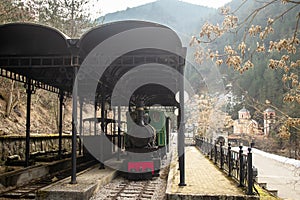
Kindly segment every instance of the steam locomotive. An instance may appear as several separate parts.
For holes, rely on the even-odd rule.
[[[127,132],[125,136],[125,149],[127,154],[123,162],[123,172],[124,176],[128,179],[134,180],[139,179],[150,179],[155,176],[159,176],[161,161],[166,154],[166,150],[168,135],[168,129],[169,119],[165,116],[164,112],[156,110],[145,110],[142,103],[138,104],[135,110],[127,113]]]

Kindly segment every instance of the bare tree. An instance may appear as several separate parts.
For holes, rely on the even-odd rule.
[[[300,4],[300,0],[244,0],[240,2],[233,1],[234,8],[224,7],[219,10],[220,14],[223,18],[219,22],[211,23],[205,23],[202,27],[198,36],[194,36],[191,41],[191,45],[197,47],[195,54],[195,60],[200,63],[207,59],[213,59],[217,65],[227,66],[241,73],[241,74],[256,66],[254,60],[258,57],[263,57],[268,59],[267,67],[271,69],[282,71],[282,81],[287,91],[284,95],[284,102],[300,104],[300,88],[299,71],[300,67],[299,46],[300,42],[299,35],[300,11],[299,13]],[[300,120],[299,116],[291,116],[281,110],[281,114],[279,136],[290,142],[292,137],[296,138],[293,146],[299,145]],[[253,98],[249,101],[253,108],[261,107],[261,103]],[[226,37],[226,43],[220,43],[220,40],[225,40]],[[295,152],[299,150],[295,147]],[[269,104],[265,106],[273,106]]]
[[[286,0],[273,0],[267,1],[249,0],[245,0],[233,11],[228,7],[224,7],[220,9],[220,13],[224,18],[221,24],[217,24],[207,23],[203,25],[198,37],[192,37],[191,45],[197,45],[198,49],[195,54],[196,60],[201,63],[206,58],[215,60],[216,64],[220,65],[224,64],[242,73],[255,66],[251,60],[256,56],[262,54],[270,56],[268,67],[272,69],[281,69],[285,71],[282,77],[283,82],[289,90],[284,99],[285,101],[290,102],[294,101],[300,103],[300,84],[298,75],[298,71],[300,66],[300,61],[299,56],[296,56],[300,41],[298,36],[299,30],[300,12],[295,12],[300,6],[300,1]],[[276,39],[278,41],[273,41],[268,38],[271,34],[276,33],[277,29],[287,22],[282,19],[291,12],[296,13],[294,24],[290,24],[286,26],[288,30],[284,37]],[[275,5],[279,11],[278,13],[268,13],[267,19],[264,25],[252,24],[258,15],[266,13],[268,8]],[[240,19],[236,13],[244,7],[248,2],[255,2],[255,9],[248,11],[250,13],[241,19]],[[222,47],[214,44],[220,37],[228,37],[228,33],[234,34],[235,41]],[[272,58],[272,53],[281,55],[280,59]],[[247,11],[246,7],[243,11]],[[275,23],[277,23],[275,28]]]
[[[4,23],[18,21],[29,21],[33,19],[33,15],[31,7],[23,2],[22,0],[1,0],[0,3],[0,23]]]
[[[92,6],[90,2],[86,0],[35,0],[33,6],[35,7],[36,15],[36,20],[40,23],[55,27],[63,32],[72,38],[81,36],[80,35],[88,29],[96,25],[96,20],[91,20],[91,13],[87,11],[89,11],[89,7]]]
[[[1,1],[0,2],[0,23],[5,23],[17,21],[29,21],[33,20],[34,17],[30,6],[26,5],[20,0],[16,1],[10,0],[3,0]],[[6,105],[5,116],[8,117],[10,116],[12,108],[18,103],[20,95],[19,90],[15,90],[15,81],[9,81],[2,77],[0,77],[0,84],[9,89],[9,91],[5,93],[3,90],[0,94],[4,99],[6,101]]]

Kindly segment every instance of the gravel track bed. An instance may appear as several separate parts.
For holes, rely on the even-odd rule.
[[[169,170],[169,166],[165,166],[167,167],[162,168],[160,172],[160,177],[155,177],[151,180],[134,181],[128,180],[122,177],[118,177],[113,180],[109,183],[103,187],[95,194],[89,200],[165,200],[166,198],[165,192],[166,190],[168,170]],[[164,160],[163,162],[163,166],[167,164],[164,163],[169,163]]]
[[[139,200],[137,199],[144,200],[165,200],[166,180],[159,177],[153,178],[152,180],[136,181],[131,181],[127,180],[122,177],[118,177],[99,190],[90,200],[109,200],[107,199],[116,200]]]

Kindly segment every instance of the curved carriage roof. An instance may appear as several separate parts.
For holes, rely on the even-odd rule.
[[[182,44],[176,33],[167,27],[159,24],[142,21],[120,21],[99,26],[88,31],[78,40],[72,39],[55,29],[47,26],[29,23],[13,23],[0,25],[0,68],[6,71],[1,70],[1,75],[18,81],[25,82],[26,78],[31,78],[36,86],[56,92],[63,91],[70,93],[72,92],[75,74],[74,67],[79,67],[88,55],[102,42],[113,36],[124,32],[141,28],[160,28],[169,30],[168,34],[162,35],[158,32],[153,34],[159,39],[169,45],[168,49],[172,49],[172,52],[162,49],[152,48],[138,49],[134,51],[127,52],[117,58],[108,66],[98,66],[99,68],[105,67],[105,72],[99,80],[100,84],[96,91],[100,94],[102,89],[106,87],[106,99],[110,100],[113,89],[120,78],[133,68],[146,63],[152,63],[156,58],[156,62],[178,69],[179,63],[182,67],[184,61],[185,53],[178,59],[173,52],[178,50],[181,51]],[[154,84],[149,84],[135,91],[135,95],[144,95],[152,96],[153,101],[148,104],[160,103],[162,105],[174,105],[174,94],[166,88],[158,86]],[[155,41],[147,38],[147,36],[137,36],[151,46]],[[164,79],[169,78],[158,74],[157,78]],[[174,77],[169,80],[177,84]],[[136,62],[131,62],[132,59],[140,60]],[[7,74],[6,70],[12,72]],[[163,41],[160,37],[164,37]]]

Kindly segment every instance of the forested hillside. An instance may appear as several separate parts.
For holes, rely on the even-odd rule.
[[[290,156],[299,157],[299,144],[300,122],[299,114],[300,108],[300,86],[299,75],[300,59],[299,48],[300,2],[298,1],[283,0],[263,1],[246,0],[244,1],[234,0],[221,10],[219,14],[214,16],[206,23],[202,27],[198,33],[192,40],[192,45],[199,47],[196,51],[195,56],[199,63],[206,59],[210,59],[218,65],[223,77],[224,84],[229,86],[227,91],[235,97],[231,99],[238,99],[238,104],[233,104],[229,107],[224,107],[224,111],[229,111],[233,118],[237,120],[237,112],[244,106],[250,110],[252,119],[255,119],[262,127],[264,116],[263,111],[269,108],[275,109],[276,114],[275,121],[269,133],[261,138],[259,147],[269,151],[284,152]],[[253,134],[249,139],[253,140]]]
[[[220,71],[226,75],[225,84],[232,83],[234,92],[237,95],[249,96],[249,102],[244,102],[253,113],[257,110],[253,108],[258,106],[262,109],[266,101],[270,103],[291,116],[296,117],[300,110],[298,102],[288,103],[283,101],[284,95],[288,92],[288,88],[282,81],[284,70],[279,68],[275,69],[268,67],[269,63],[269,59],[280,60],[283,53],[268,51],[269,47],[270,41],[277,41],[284,38],[293,36],[297,22],[297,17],[299,14],[299,6],[293,7],[295,5],[286,5],[278,1],[256,13],[256,9],[267,4],[265,1],[244,1],[244,4],[239,0],[234,0],[226,6],[230,7],[230,11],[236,15],[239,19],[238,24],[243,25],[248,18],[254,26],[258,25],[263,27],[267,25],[268,19],[277,19],[272,26],[274,32],[269,35],[263,41],[265,45],[266,53],[264,54],[255,54],[255,52],[250,52],[245,57],[251,57],[254,67],[244,71],[242,74],[238,71],[234,71],[233,68],[229,68],[223,63],[220,67]],[[219,51],[220,54],[224,53],[224,48],[227,44],[232,46],[237,45],[245,38],[245,43],[252,44],[247,48],[255,49],[259,40],[259,34],[255,38],[245,34],[243,31],[227,33],[220,38],[212,42],[212,46]],[[220,13],[214,15],[206,21],[215,24],[223,22]],[[299,45],[296,54],[291,54],[291,61],[298,57],[299,59]],[[235,112],[243,106],[239,105],[233,112]],[[251,27],[245,26],[239,29],[248,29]],[[253,99],[259,102],[258,104],[254,105]],[[297,74],[299,74],[299,70],[297,69]],[[251,13],[255,13],[252,17]]]
[[[143,20],[160,23],[170,27],[178,33],[185,44],[187,45],[192,35],[198,32],[198,31],[207,19],[209,19],[212,14],[216,13],[216,9],[206,7],[192,4],[184,2],[177,0],[158,0],[158,1],[140,6],[132,8],[127,8],[127,10],[108,14],[98,19],[100,23],[105,23],[122,20]]]
[[[109,14],[99,18],[99,21],[105,23],[119,20],[134,19],[153,21],[164,24],[176,30],[187,47],[192,35],[198,35],[202,26],[207,22],[215,24],[222,24],[222,17],[217,10],[174,0],[159,0],[159,1],[132,8],[128,8],[127,10]],[[298,115],[298,107],[296,103],[286,104],[283,103],[283,98],[287,90],[282,81],[283,69],[273,70],[268,67],[268,62],[270,58],[279,59],[282,55],[274,52],[263,55],[253,56],[252,61],[255,67],[241,74],[226,66],[222,65],[219,69],[224,78],[224,86],[231,82],[233,85],[234,94],[239,96],[246,95],[263,104],[267,101],[292,116]],[[296,24],[298,9],[293,9],[281,16],[278,16],[291,6],[284,6],[278,1],[264,9],[253,18],[252,23],[256,25],[265,26],[268,18],[278,17],[281,19],[273,24],[274,32],[265,39],[266,45],[271,41],[276,41],[284,37],[293,33],[295,27],[290,27]],[[230,7],[232,12],[238,16],[240,25],[247,17],[259,7],[266,5],[266,1],[256,1],[250,0],[246,1],[234,0],[225,6]],[[193,84],[194,88],[202,88],[196,92],[207,92],[207,88],[201,84],[201,75],[209,74],[211,66],[211,62],[205,62],[200,65],[194,65],[198,68],[197,70],[187,67],[187,72],[188,80]],[[221,53],[224,46],[237,44],[244,36],[242,31],[236,33],[228,33],[217,40],[213,41],[211,45]],[[254,102],[244,102],[245,105],[249,104],[249,108],[253,114],[257,109],[253,108],[257,106],[263,110],[263,105],[252,105]],[[251,48],[255,48],[256,44],[256,38],[246,37],[246,41],[253,40]],[[237,112],[243,105],[237,105],[232,112],[232,116],[235,117]],[[194,54],[194,49],[188,49],[189,56]],[[261,120],[261,114],[256,114],[260,117],[256,120]],[[268,45],[264,48],[268,49]],[[290,109],[291,105],[294,109]]]
[[[242,74],[222,64],[218,69],[221,74],[221,78],[217,77],[216,82],[223,82],[223,86],[232,83],[234,95],[241,96],[246,96],[244,103],[236,106],[231,112],[233,117],[244,104],[254,115],[259,122],[263,117],[257,110],[264,110],[266,106],[266,101],[281,110],[289,116],[298,117],[299,110],[299,104],[295,103],[283,103],[283,97],[288,91],[282,80],[284,69],[279,69],[273,70],[268,67],[269,58],[278,59],[281,57],[281,53],[271,52],[266,52],[265,54],[255,55],[247,54],[251,57],[254,67],[246,71]],[[127,10],[109,14],[99,18],[98,23],[107,23],[114,21],[132,19],[151,21],[164,24],[174,29],[180,36],[185,46],[189,46],[192,35],[198,36],[203,25],[207,22],[215,24],[222,24],[222,17],[216,9],[191,4],[176,0],[158,0],[158,1],[133,8],[128,8]],[[89,21],[89,14],[80,15],[82,8],[76,8],[68,9],[71,11],[75,9],[76,17],[62,12],[66,8],[71,5],[58,4],[54,2],[41,1],[32,5],[14,4],[9,0],[5,0],[0,2],[0,11],[6,15],[0,15],[0,22],[5,23],[15,21],[30,21],[45,24],[59,28],[71,36],[77,37],[89,27],[92,27],[98,24]],[[265,26],[269,17],[278,19],[272,26],[275,31],[265,38],[265,44],[277,40],[293,33],[299,11],[299,6],[294,8],[288,5],[284,6],[280,1],[274,1],[275,3],[265,8],[251,19],[253,25],[258,25]],[[196,92],[203,93],[208,91],[202,76],[210,73],[212,62],[207,63],[187,68],[186,74]],[[247,1],[234,0],[226,6],[231,7],[231,12],[235,14],[239,17],[239,24],[243,24],[243,20],[248,19],[249,14],[267,3],[263,1],[245,0]],[[238,44],[238,40],[244,37],[243,32],[233,33],[228,33],[209,43],[212,47],[219,50],[220,54],[224,52],[223,46]],[[2,91],[1,101],[2,107],[1,111],[4,118],[6,114],[7,91]],[[251,41],[249,48],[255,48],[258,37],[247,37],[244,41]],[[191,60],[195,52],[193,48],[188,48],[188,58]],[[2,82],[7,87],[11,87],[12,83]],[[299,57],[299,53],[290,56],[293,57]],[[85,26],[87,21],[92,23]],[[82,0],[82,5],[87,4]],[[250,27],[243,27],[245,30]],[[288,12],[284,13],[287,8]],[[207,46],[206,42],[203,46]],[[63,23],[66,27],[62,26]],[[266,44],[265,48],[268,49]]]

